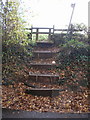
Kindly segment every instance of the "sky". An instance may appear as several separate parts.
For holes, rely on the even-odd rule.
[[[74,13],[72,19],[72,24],[76,24],[79,23],[77,24],[84,23],[87,27],[88,25],[88,3],[90,0],[20,0],[20,9],[23,10],[23,13],[25,21],[29,24],[27,25],[32,25],[36,27],[40,26],[43,27],[52,27],[54,24],[56,28],[64,28],[68,26],[69,24],[70,19],[72,11],[71,3],[72,4],[76,3],[75,4],[75,6]]]
[[[88,26],[90,29],[90,2],[89,0],[88,9]]]
[[[77,24],[83,23],[88,26],[88,4],[89,0],[25,0],[23,4],[24,4],[24,8],[25,10],[24,15],[25,13],[26,19],[27,21],[34,26],[43,26],[41,27],[47,26],[51,26],[55,25],[56,27],[63,28],[67,27],[69,24],[70,19],[73,7],[72,9],[71,4],[75,3],[75,7],[74,12],[72,19],[72,23],[75,24],[79,23]]]

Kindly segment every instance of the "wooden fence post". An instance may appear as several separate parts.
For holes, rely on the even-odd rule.
[[[38,36],[39,28],[37,28],[36,31],[36,41],[38,41]]]
[[[31,26],[31,41],[33,38],[32,39],[33,35],[32,37],[33,30],[33,26]]]
[[[52,39],[55,45],[54,33],[55,29],[55,28],[54,24],[53,26],[53,35]]]
[[[54,34],[54,30],[55,26],[53,24],[53,36]]]
[[[50,41],[51,35],[51,28],[49,28],[49,33],[48,38]]]

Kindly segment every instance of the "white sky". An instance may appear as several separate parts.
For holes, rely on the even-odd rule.
[[[40,26],[44,27],[47,26],[49,27],[54,25],[59,28],[63,28],[67,27],[67,26],[69,23],[71,15],[72,9],[71,4],[73,3],[77,4],[75,6],[74,15],[73,13],[72,23],[83,23],[88,26],[88,3],[90,0],[19,0],[22,1],[21,4],[21,8],[23,8],[24,12],[24,16],[26,21],[31,25],[32,24],[34,26]]]

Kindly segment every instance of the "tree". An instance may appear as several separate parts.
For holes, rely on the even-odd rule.
[[[26,34],[25,29],[23,23],[23,22],[19,15],[19,9],[18,11],[19,6],[19,2],[18,1],[16,2],[12,0],[8,0],[10,1],[6,2],[3,8],[3,14],[2,18],[3,20],[2,37],[2,51],[3,55],[2,59],[3,65],[3,78],[6,77],[11,77],[13,76],[15,72],[19,71],[19,70],[21,67],[20,63],[21,64],[23,62],[25,63],[24,59],[28,58],[29,57],[26,57],[31,55],[31,51],[30,46],[28,51],[28,45],[30,42],[27,37],[27,32]]]

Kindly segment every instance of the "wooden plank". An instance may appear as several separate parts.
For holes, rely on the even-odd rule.
[[[51,97],[55,97],[59,95],[59,91],[61,91],[59,89],[55,89],[45,88],[37,88],[33,89],[27,89],[25,92],[28,94],[36,95],[38,96],[49,97],[47,96]]]
[[[51,29],[49,29],[49,32],[48,39],[52,38],[51,37],[51,33],[52,35]]]
[[[52,28],[46,27],[33,27],[31,28],[26,28],[29,29],[53,29],[53,26]]]
[[[54,57],[55,55],[59,53],[59,51],[33,51],[33,57],[36,58],[45,59]]]
[[[36,74],[29,72],[30,77],[31,76],[35,76],[46,77],[59,77],[59,75],[53,74],[55,75],[49,74],[39,74],[41,73],[37,74]]]
[[[60,51],[33,51],[33,53],[37,53],[44,54],[54,53],[58,53]]]
[[[33,58],[36,59],[34,58],[43,59],[51,58],[55,56],[55,54],[58,54],[56,53],[52,53],[54,52],[48,53],[43,52],[45,53],[39,53],[35,52],[37,53],[33,52]]]
[[[49,32],[38,32],[38,34],[49,34]],[[37,32],[32,32],[32,34],[37,34]],[[53,32],[50,33],[53,34]]]
[[[55,66],[56,64],[43,63],[30,63],[30,65],[37,66],[35,65],[40,66]]]
[[[68,29],[54,29],[54,31],[67,31]],[[75,31],[83,31],[81,30],[73,29],[69,29],[70,32],[71,30]]]
[[[36,63],[31,63],[30,66],[34,68],[43,69],[53,68],[57,65],[55,64],[40,64],[42,63],[38,64],[40,63],[34,64]]]
[[[61,29],[49,28],[39,27],[35,27],[33,28],[26,28],[27,30],[38,29],[53,29],[55,31],[67,31],[67,29]],[[77,30],[78,29],[73,29],[73,31],[83,31],[81,29]],[[71,29],[68,30],[71,31]]]
[[[52,41],[38,41],[35,43],[40,44],[52,44],[50,45],[54,44]]]
[[[29,80],[33,82],[41,83],[48,84],[58,84],[59,76],[60,75],[54,74],[50,74],[46,73],[48,74],[35,73],[29,72]]]
[[[36,41],[38,41],[38,39],[39,29],[37,29],[36,34]],[[32,33],[33,35],[33,32]]]
[[[33,53],[52,53],[52,51],[33,51]]]

